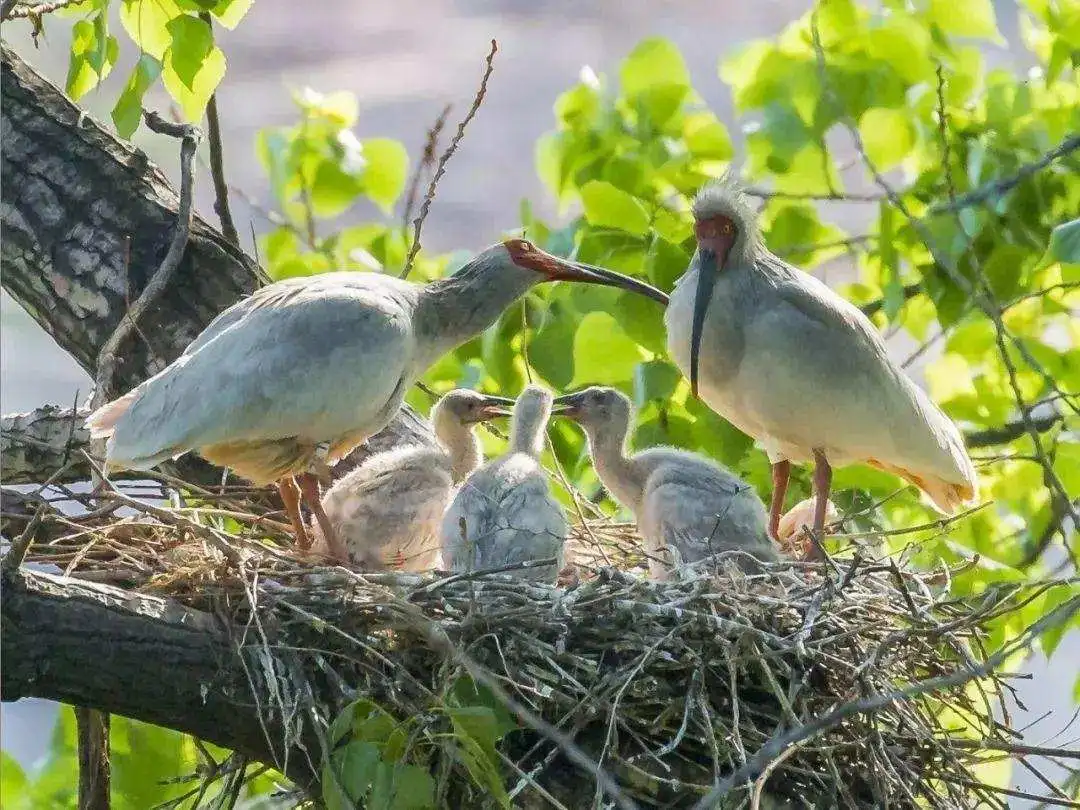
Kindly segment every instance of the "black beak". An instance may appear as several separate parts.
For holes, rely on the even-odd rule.
[[[692,395],[698,397],[699,356],[705,318],[722,261],[713,250],[698,248],[698,280],[694,302],[690,351],[690,379]]]
[[[579,414],[581,408],[584,403],[585,392],[582,391],[561,396],[555,399],[553,406],[553,413],[573,418]]]
[[[482,404],[478,412],[478,417],[476,421],[480,422],[497,417],[511,415],[515,403],[515,399],[491,395],[484,395]]]
[[[666,307],[669,301],[668,295],[656,288],[644,282],[601,267],[564,259],[558,259],[560,267],[558,273],[549,276],[556,280],[566,280],[615,287],[650,298]]]

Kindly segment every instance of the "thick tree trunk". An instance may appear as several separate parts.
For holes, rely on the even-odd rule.
[[[252,694],[252,679],[226,628],[215,617],[156,597],[23,569],[5,577],[0,590],[0,653],[5,664],[0,672],[0,693],[6,701],[32,696],[95,708],[182,731],[288,770],[288,775],[302,784],[311,783],[313,774],[300,750],[284,751],[282,741],[287,737],[278,717],[265,710],[260,717],[257,705],[268,706],[266,694]],[[316,739],[303,740],[313,756],[319,751]]]
[[[179,200],[161,172],[138,150],[116,139],[5,46],[2,53],[2,215],[3,238],[0,244],[3,286],[78,363],[94,377],[99,351],[160,264],[171,238]],[[267,280],[257,265],[199,216],[194,217],[185,254],[169,289],[140,320],[132,337],[121,347],[113,387],[121,392],[146,379],[180,354],[183,349],[218,313]],[[52,441],[71,434],[73,442],[16,451],[5,419],[3,464],[6,482],[40,480],[55,472],[56,452],[78,454],[85,445],[85,433],[59,425],[58,414],[50,414],[48,424],[31,418],[31,430],[47,430]],[[373,438],[370,446],[382,449],[404,441],[428,443],[434,440],[424,421],[406,407],[385,432]],[[202,481],[219,480],[221,474],[191,460],[180,471]],[[87,467],[72,467],[62,480],[87,478]],[[372,452],[364,448],[351,464]]]

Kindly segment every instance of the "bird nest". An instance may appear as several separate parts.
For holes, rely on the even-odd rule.
[[[969,602],[949,596],[949,569],[922,576],[887,562],[775,563],[750,576],[724,558],[666,584],[648,580],[631,527],[599,521],[576,527],[572,546],[582,577],[568,588],[523,582],[510,572],[457,575],[366,574],[313,564],[292,551],[279,516],[244,499],[205,501],[196,509],[141,509],[125,518],[99,511],[77,519],[61,518],[49,544],[34,546],[27,561],[56,565],[70,575],[169,597],[193,608],[227,614],[235,626],[261,629],[244,634],[248,646],[299,651],[288,674],[263,663],[260,676],[280,718],[298,717],[297,705],[313,695],[334,696],[307,717],[322,717],[322,734],[347,701],[362,696],[394,717],[420,722],[412,739],[440,739],[435,708],[464,674],[490,686],[501,705],[509,700],[519,726],[499,741],[497,769],[515,807],[591,807],[598,778],[617,783],[602,806],[677,807],[1008,807],[999,789],[981,781],[979,764],[1023,747],[1007,723],[1008,678],[993,671],[1005,656],[986,654],[987,624],[1032,598],[1033,586],[996,588]],[[439,779],[446,806],[479,807],[493,800],[469,775],[466,761],[415,745],[415,758]],[[273,645],[262,632],[273,626]]]

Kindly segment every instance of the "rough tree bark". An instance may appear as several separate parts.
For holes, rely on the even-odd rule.
[[[267,738],[278,742],[286,738],[279,719],[265,712],[260,720],[255,698],[266,704],[266,694],[253,695],[243,662],[230,638],[229,629],[213,616],[156,597],[21,569],[5,575],[0,590],[0,654],[5,662],[0,675],[0,692],[5,702],[31,696],[88,706],[186,732],[284,769],[300,785],[310,784],[314,776],[302,751],[272,750]],[[319,751],[317,740],[303,741],[310,752]]]
[[[179,200],[162,173],[138,150],[116,139],[5,46],[2,51],[2,204],[0,208],[4,238],[0,244],[3,288],[93,377],[99,351],[158,266],[168,246]],[[169,363],[221,311],[268,280],[256,264],[205,221],[195,215],[185,255],[169,291],[140,321],[135,336],[124,345],[114,380],[116,390],[127,390]],[[40,481],[57,470],[58,453],[74,459],[85,446],[85,435],[72,412],[39,411],[28,417],[4,420],[2,445],[6,483]],[[404,442],[429,443],[434,440],[426,422],[406,406],[392,424],[345,463],[352,466],[371,453]],[[220,472],[189,458],[180,471],[202,481],[220,480]],[[86,479],[89,471],[86,464],[67,469],[61,481]]]

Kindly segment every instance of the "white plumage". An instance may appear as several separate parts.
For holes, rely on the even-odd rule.
[[[820,534],[831,478],[831,465],[862,461],[898,475],[920,487],[939,510],[950,512],[976,497],[977,478],[958,429],[889,356],[884,341],[864,314],[820,282],[774,256],[760,240],[755,215],[735,181],[729,178],[703,188],[694,204],[698,248],[690,266],[674,290],[665,318],[669,353],[710,407],[764,445],[774,466],[774,494],[769,527],[776,533],[791,461],[815,460],[815,490],[821,495],[813,527]]]
[[[378,453],[334,484],[322,499],[322,507],[345,549],[349,563],[363,571],[377,571],[391,569],[421,572],[439,567],[441,521],[455,487],[480,465],[483,456],[473,425],[504,412],[512,400],[487,396],[465,389],[456,389],[442,397],[430,413],[439,447],[407,447]],[[318,524],[312,526],[314,552],[330,556],[330,549]]]
[[[444,517],[442,526],[443,562],[453,572],[481,571],[533,560],[555,558],[556,564],[513,570],[511,574],[527,579],[554,582],[563,565],[568,525],[562,508],[550,493],[547,477],[539,461],[553,400],[551,393],[537,386],[528,386],[514,405],[511,444],[508,454],[484,464],[465,480]]]

